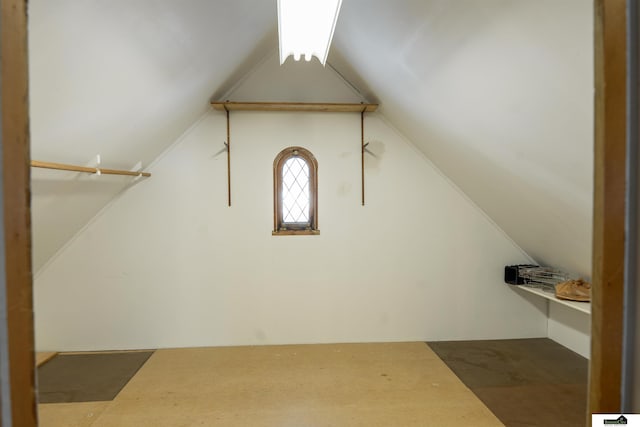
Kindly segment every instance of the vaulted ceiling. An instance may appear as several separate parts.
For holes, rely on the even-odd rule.
[[[592,4],[587,0],[483,0],[344,0],[327,65],[344,77],[365,100],[381,102],[380,113],[422,151],[430,160],[507,234],[538,262],[590,276],[593,139]],[[277,51],[277,19],[275,1],[251,0],[140,0],[30,1],[30,47],[32,155],[34,159],[89,165],[99,153],[105,166],[128,169],[141,160],[145,166],[154,160],[209,108],[208,101],[233,94],[233,87]],[[132,183],[130,179],[109,179],[33,170],[34,265],[38,270],[112,199]]]

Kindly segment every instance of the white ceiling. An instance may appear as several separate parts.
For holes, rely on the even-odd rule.
[[[244,0],[223,1],[195,0],[172,1],[152,0],[125,1],[121,0],[33,0],[29,2],[30,88],[32,147],[32,159],[84,165],[92,162],[97,154],[101,154],[103,167],[130,169],[140,160],[146,166],[182,134],[192,123],[208,109],[208,102],[215,90],[222,90],[239,68],[241,73],[257,61],[277,44],[275,29],[276,12],[271,2]],[[84,185],[80,191],[77,183],[91,178],[56,172],[39,172],[34,175],[33,190],[34,268],[38,269],[130,181],[106,176],[99,185]]]
[[[383,113],[518,244],[538,262],[590,277],[593,162],[593,23],[592,1],[587,0],[455,0],[406,1],[397,2],[346,0],[343,7],[333,46],[340,54],[340,62],[349,64],[342,74],[380,99]]]
[[[508,234],[512,239],[539,262],[590,276],[593,139],[592,8],[590,0],[397,0],[344,0],[328,62],[369,100],[382,102],[382,113]],[[209,98],[224,99],[239,81],[259,69],[277,49],[275,1],[249,0],[157,0],[30,1],[30,42],[32,153],[33,159],[85,164],[101,153],[105,167],[131,168],[136,162],[150,163],[207,110]],[[40,170],[33,176],[34,265],[37,270],[94,215],[129,183],[127,179],[96,183],[96,178]]]

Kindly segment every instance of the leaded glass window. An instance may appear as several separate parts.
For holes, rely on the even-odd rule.
[[[278,154],[274,162],[274,229],[273,234],[319,234],[317,227],[317,162],[314,156],[307,150],[301,147],[289,147]]]
[[[291,157],[284,163],[282,173],[282,193],[283,223],[307,223],[309,219],[309,168],[307,162],[300,157]]]

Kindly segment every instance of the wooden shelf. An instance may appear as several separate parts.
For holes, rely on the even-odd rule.
[[[591,304],[588,302],[581,302],[558,299],[553,292],[543,290],[539,288],[534,288],[527,286],[518,285],[513,287],[515,287],[522,290],[544,298],[556,303],[572,308],[576,310],[587,314],[591,314]]]
[[[109,175],[120,175],[138,177],[136,176],[150,177],[152,173],[137,171],[131,171],[112,169],[97,167],[89,167],[74,165],[32,160],[31,163],[31,167],[39,168],[77,172],[95,174],[100,170],[100,174]]]
[[[312,103],[290,102],[234,102],[228,101],[224,102],[216,101],[212,101],[211,104],[214,109],[222,111],[228,110],[255,111],[305,111],[328,112],[371,112],[376,111],[378,104],[353,103]]]

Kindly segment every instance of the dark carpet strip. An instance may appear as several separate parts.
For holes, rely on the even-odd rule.
[[[109,401],[113,399],[136,373],[153,353],[153,351],[146,351],[142,352],[127,352],[57,355],[47,363],[38,368],[38,395],[40,403],[60,403],[102,401]]]
[[[549,339],[529,339],[479,341],[431,342],[427,343],[449,367],[507,427],[542,426],[586,426],[587,398],[588,360]]]

